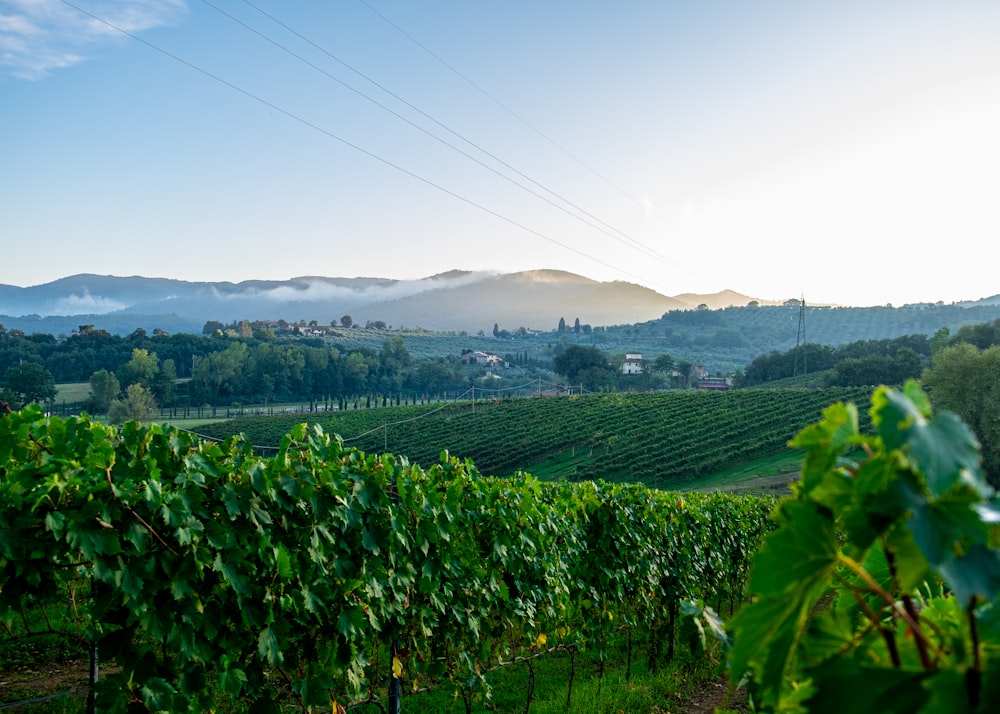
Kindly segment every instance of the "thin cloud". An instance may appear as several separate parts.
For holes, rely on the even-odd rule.
[[[10,0],[0,3],[0,73],[19,79],[38,80],[47,76],[53,71],[82,63],[95,48],[124,39],[123,35],[111,27],[59,0]],[[123,30],[137,32],[175,23],[188,10],[185,0],[105,0],[95,1],[79,0],[75,5]]]
[[[95,314],[104,314],[124,309],[126,304],[112,298],[91,295],[88,291],[84,290],[82,294],[72,294],[56,301],[49,314],[58,315]]]
[[[400,280],[386,281],[377,285],[358,287],[338,285],[322,280],[307,280],[305,288],[300,285],[284,285],[268,288],[253,288],[232,292],[223,292],[211,287],[212,296],[225,301],[234,301],[248,299],[263,299],[275,302],[301,302],[306,303],[336,300],[349,300],[357,302],[380,302],[411,297],[420,293],[444,287],[456,287],[478,282],[494,275],[490,272],[471,272],[463,275],[439,276],[417,280]]]

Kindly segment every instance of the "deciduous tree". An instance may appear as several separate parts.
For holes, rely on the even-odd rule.
[[[1000,387],[1000,345],[979,351],[973,344],[961,343],[941,350],[934,356],[931,367],[924,372],[922,380],[936,408],[954,412],[970,427],[979,440],[982,447],[984,469],[992,485],[1000,487]]]
[[[44,404],[55,399],[56,393],[55,383],[52,374],[41,364],[29,362],[7,368],[0,386],[5,387],[14,397],[18,408],[30,403]]]
[[[597,348],[577,345],[571,345],[554,359],[553,366],[556,373],[565,377],[570,383],[581,384],[586,388],[596,390],[607,386],[614,378],[615,374],[605,354]]]
[[[135,383],[126,387],[125,398],[112,402],[108,412],[109,420],[116,424],[131,420],[142,420],[155,413],[157,406],[153,394],[141,384]]]
[[[155,352],[151,353],[145,348],[134,348],[130,360],[124,364],[118,373],[120,382],[127,386],[134,383],[138,383],[148,388],[152,383],[160,369],[158,357]]]
[[[89,381],[90,387],[90,395],[88,409],[97,414],[106,414],[112,402],[118,397],[121,390],[120,384],[114,372],[103,369],[99,369],[92,374]]]

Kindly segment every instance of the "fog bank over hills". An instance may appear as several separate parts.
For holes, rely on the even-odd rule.
[[[0,285],[0,321],[9,328],[52,333],[69,332],[82,323],[119,333],[159,327],[171,332],[199,332],[206,321],[267,320],[338,322],[346,314],[356,323],[382,321],[394,327],[420,327],[437,331],[491,331],[495,322],[503,329],[554,329],[561,317],[571,324],[577,319],[593,326],[637,323],[654,319],[671,310],[693,309],[703,304],[711,308],[745,305],[756,299],[727,290],[716,294],[667,296],[639,285],[621,281],[601,282],[563,271],[541,270],[504,274],[455,270],[416,280],[304,276],[281,281],[193,282],[163,278],[123,277],[82,274],[31,287]]]

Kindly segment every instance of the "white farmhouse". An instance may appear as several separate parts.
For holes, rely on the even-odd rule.
[[[622,365],[622,373],[626,375],[634,375],[643,373],[642,358],[642,353],[626,353],[624,361]]]

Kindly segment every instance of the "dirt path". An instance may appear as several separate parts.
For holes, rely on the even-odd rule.
[[[731,697],[727,698],[728,682],[727,677],[723,676],[707,683],[698,691],[690,696],[655,712],[655,714],[713,714],[718,709],[737,712],[749,712],[749,707],[745,690],[740,689]]]
[[[88,685],[88,663],[84,660],[78,661],[72,660],[64,662],[15,667],[0,672],[0,706],[7,705],[22,701],[70,694],[78,696],[86,696]]]

